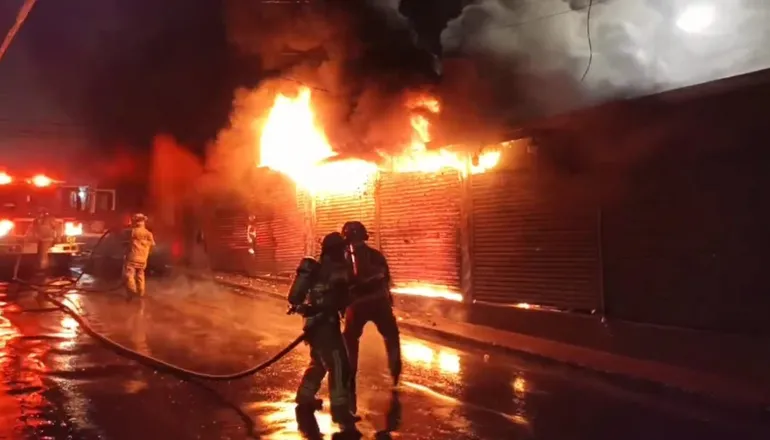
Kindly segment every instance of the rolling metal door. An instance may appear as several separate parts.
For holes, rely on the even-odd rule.
[[[246,265],[248,253],[248,244],[246,235],[248,216],[245,211],[227,209],[216,212],[207,237],[207,246],[211,261],[212,269],[231,272],[240,272],[246,270]]]
[[[461,192],[460,178],[458,172],[428,174],[416,173],[400,174],[396,173],[382,174],[378,193],[380,242],[382,250],[388,259],[395,285],[426,284],[445,287],[454,291],[460,292],[460,258],[459,239]]]
[[[495,303],[517,304],[522,303],[572,310],[589,311],[601,307],[598,225],[598,210],[587,204],[568,204],[569,198],[539,186],[532,173],[502,171],[472,176],[472,239],[474,300]]]
[[[272,197],[273,215],[270,226],[275,244],[275,270],[274,274],[292,276],[295,272],[299,261],[305,254],[305,218],[304,199],[298,195],[294,184],[281,187],[279,191],[274,192]]]
[[[335,231],[340,232],[344,223],[348,221],[361,221],[369,231],[372,243],[376,242],[377,231],[374,226],[375,212],[374,183],[372,183],[362,193],[355,195],[337,195],[325,197],[315,197],[315,215],[314,236],[315,242],[314,255],[320,251],[320,242],[325,235]]]

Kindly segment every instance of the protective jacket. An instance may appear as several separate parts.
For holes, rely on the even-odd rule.
[[[298,388],[296,400],[299,409],[306,408],[316,409],[316,396],[327,373],[330,377],[328,381],[332,420],[346,428],[353,426],[356,420],[351,410],[351,367],[340,328],[340,315],[347,305],[348,277],[348,269],[343,257],[338,261],[322,257],[320,262],[310,258],[305,258],[300,262],[295,279],[289,291],[288,300],[305,318],[304,328],[307,332],[306,340],[310,347],[310,360]]]
[[[143,266],[147,264],[150,252],[155,243],[153,234],[143,225],[136,225],[126,231],[127,244],[126,263],[129,264],[138,264]]]
[[[339,325],[341,315],[348,304],[348,271],[346,265],[341,262],[324,261],[320,262],[312,258],[308,257],[302,259],[297,270],[297,274],[289,290],[288,300],[291,305],[297,307],[305,318],[305,328],[311,325],[322,322]]]
[[[351,291],[353,299],[345,314],[345,326],[343,334],[351,366],[352,378],[351,385],[353,397],[353,407],[355,412],[356,378],[360,341],[365,325],[369,322],[373,322],[384,339],[389,367],[393,380],[394,385],[398,384],[402,368],[400,341],[400,334],[396,318],[393,311],[393,300],[390,290],[391,279],[387,260],[381,252],[362,243],[358,243],[349,249],[348,256],[354,273]]]
[[[381,252],[363,243],[361,243],[348,249],[348,258],[353,269],[352,286],[351,294],[357,300],[381,298],[385,298],[392,302],[390,290],[391,277],[387,260]]]

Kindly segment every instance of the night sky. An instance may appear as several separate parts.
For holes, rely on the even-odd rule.
[[[184,1],[180,0],[79,0],[61,1],[39,0],[0,64],[0,150],[7,161],[28,162],[33,159],[42,160],[53,151],[87,150],[109,158],[119,147],[136,152],[147,151],[153,136],[160,132],[170,133],[194,151],[202,151],[204,144],[226,123],[233,89],[228,79],[228,62],[221,0]],[[0,32],[4,34],[12,25],[22,0],[8,0],[0,3]]]

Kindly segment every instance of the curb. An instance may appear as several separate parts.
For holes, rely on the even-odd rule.
[[[489,332],[505,333],[508,339],[518,340],[520,344],[501,344],[444,330],[437,326],[417,324],[398,316],[400,327],[415,335],[444,340],[484,350],[492,350],[518,356],[539,363],[564,366],[616,381],[622,381],[624,386],[635,385],[640,391],[662,393],[661,397],[694,398],[706,399],[729,409],[752,412],[763,418],[770,410],[770,394],[750,384],[725,377],[657,362],[634,358],[530,336],[489,328]],[[231,281],[213,278],[216,283],[238,290],[252,292],[273,299],[284,301],[284,296],[259,287],[244,285]],[[532,346],[540,344],[541,350]]]

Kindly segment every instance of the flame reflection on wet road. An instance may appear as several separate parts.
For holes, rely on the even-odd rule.
[[[145,438],[202,439],[301,439],[294,411],[294,393],[307,362],[307,347],[301,346],[274,367],[254,377],[231,383],[195,384],[155,372],[113,354],[82,333],[76,321],[59,313],[20,313],[20,308],[41,307],[31,295],[0,307],[0,439],[63,438],[114,440]],[[400,393],[391,393],[382,340],[373,328],[367,328],[363,337],[358,382],[361,431],[370,439],[378,432],[396,430],[394,437],[409,439],[563,439],[624,438],[631,432],[635,438],[767,438],[711,417],[709,422],[663,411],[648,402],[644,404],[560,370],[557,374],[515,358],[481,353],[404,336],[402,342],[405,365]],[[140,302],[127,302],[121,296],[68,295],[96,329],[123,344],[184,367],[212,373],[230,373],[259,363],[294,337],[302,324],[284,314],[284,305],[270,300],[258,300],[188,285],[183,293],[169,286],[155,284],[152,297]],[[337,430],[331,421],[327,405],[316,416],[318,428],[328,437]]]
[[[275,428],[266,437],[267,439],[280,440],[298,440],[304,438],[298,429],[298,425],[295,414],[294,393],[287,393],[277,402],[265,402],[255,403],[253,407],[264,412],[260,419],[267,425]],[[316,413],[316,419],[320,432],[325,435],[330,435],[338,431],[332,422],[331,417],[326,406],[322,411]]]

